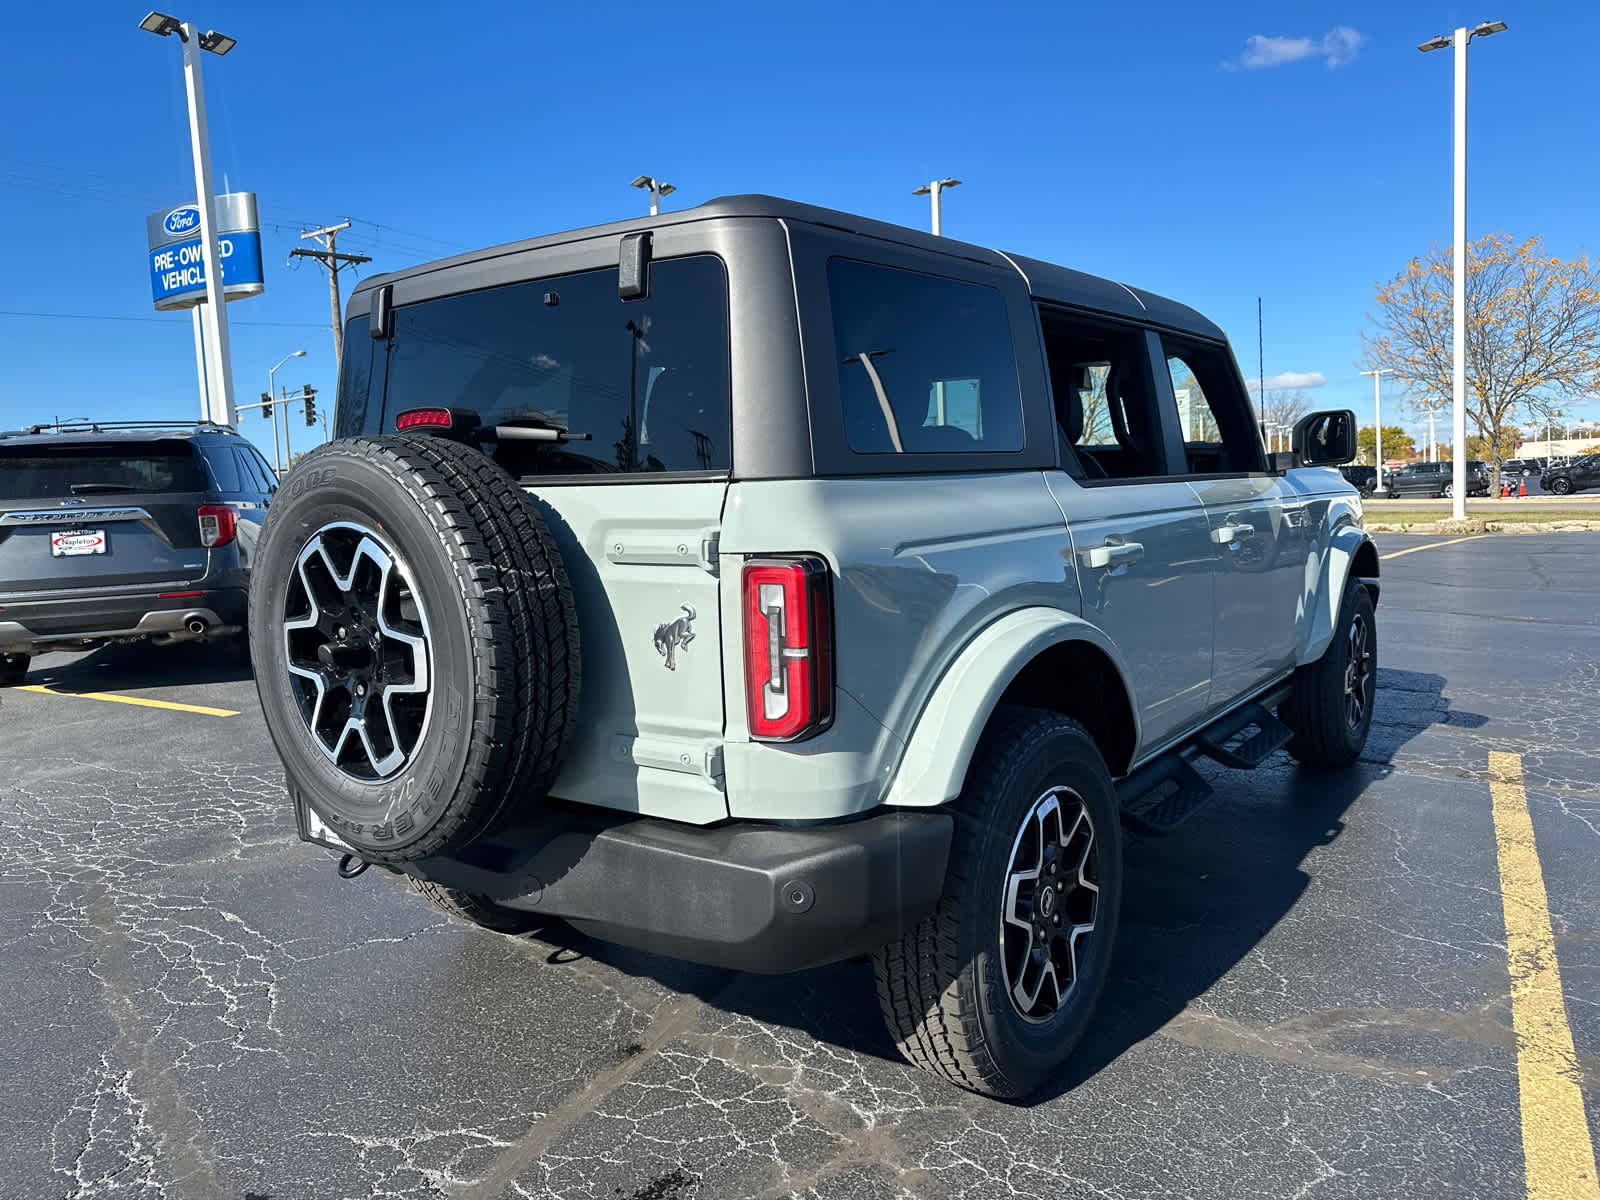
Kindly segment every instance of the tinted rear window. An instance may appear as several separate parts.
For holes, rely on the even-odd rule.
[[[827,266],[846,438],[856,453],[1019,451],[1023,446],[1022,409],[1010,329],[1002,295],[988,286],[834,257]]]
[[[175,442],[137,445],[118,445],[0,446],[0,501],[139,493],[206,492],[209,486],[188,442]]]
[[[649,297],[626,302],[618,297],[618,271],[610,269],[531,281],[398,307],[388,354],[382,428],[392,431],[397,415],[411,408],[447,406],[473,409],[486,427],[519,421],[592,436],[590,440],[559,443],[505,439],[494,446],[495,458],[517,475],[543,475],[726,471],[731,467],[729,322],[726,273],[717,257],[699,256],[652,263]],[[348,403],[355,379],[347,377],[340,404]]]

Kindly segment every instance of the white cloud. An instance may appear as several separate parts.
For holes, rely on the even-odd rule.
[[[1246,40],[1244,50],[1238,59],[1225,64],[1230,69],[1264,69],[1308,58],[1323,58],[1330,69],[1345,65],[1354,60],[1364,40],[1363,35],[1353,28],[1341,25],[1335,27],[1320,38],[1253,35]]]
[[[1327,383],[1326,377],[1320,372],[1284,372],[1265,379],[1265,391],[1309,389],[1322,386]],[[1246,381],[1250,391],[1255,393],[1260,387],[1260,379],[1252,378]]]

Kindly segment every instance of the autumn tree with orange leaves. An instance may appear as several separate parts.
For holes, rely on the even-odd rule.
[[[1600,265],[1583,255],[1569,261],[1545,254],[1540,236],[1516,243],[1505,233],[1496,233],[1467,245],[1466,316],[1466,414],[1486,446],[1493,479],[1512,448],[1510,433],[1524,416],[1542,419],[1565,400],[1600,390]],[[1412,258],[1392,281],[1377,286],[1377,312],[1366,314],[1376,331],[1363,337],[1363,358],[1368,368],[1393,367],[1414,408],[1448,407],[1452,393],[1452,250],[1436,246],[1428,255]]]

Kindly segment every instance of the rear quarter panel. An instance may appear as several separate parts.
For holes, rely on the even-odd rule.
[[[1071,537],[1040,472],[745,482],[730,486],[721,534],[721,591],[727,712],[726,780],[730,816],[820,820],[866,810],[883,801],[905,745],[937,684],[964,647],[993,620],[1020,608],[1045,608],[1078,614],[1080,605]],[[813,552],[828,561],[832,576],[838,711],[827,732],[806,742],[782,745],[749,742],[745,721],[740,574],[745,556]]]

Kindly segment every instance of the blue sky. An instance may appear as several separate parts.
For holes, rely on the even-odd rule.
[[[1321,374],[1318,406],[1352,406],[1370,420],[1371,384],[1355,366],[1375,284],[1450,234],[1451,54],[1418,54],[1416,43],[1460,25],[1502,18],[1509,32],[1471,44],[1469,233],[1543,234],[1551,254],[1600,253],[1600,107],[1592,88],[1591,3],[1274,3],[1026,5],[812,3],[804,6],[386,4],[378,6],[176,0],[178,16],[239,39],[229,57],[207,56],[206,77],[217,184],[260,194],[267,292],[229,306],[236,394],[254,400],[278,358],[305,347],[277,380],[333,393],[334,367],[326,277],[313,263],[285,264],[303,226],[355,219],[339,248],[372,255],[370,271],[642,212],[646,199],[627,182],[645,172],[677,184],[670,209],[729,193],[764,191],[926,228],[928,205],[910,189],[946,174],[965,180],[944,198],[945,233],[1132,282],[1192,304],[1225,327],[1248,376],[1256,375],[1256,297],[1265,303],[1265,374]],[[178,44],[139,31],[144,6],[98,2],[49,7],[46,27],[8,42],[0,95],[8,119],[0,136],[0,226],[10,233],[0,283],[0,428],[54,416],[190,416],[198,410],[189,317],[152,311],[144,239],[145,214],[193,198]],[[267,423],[246,413],[241,428],[268,447]],[[297,449],[316,438],[297,425]]]

